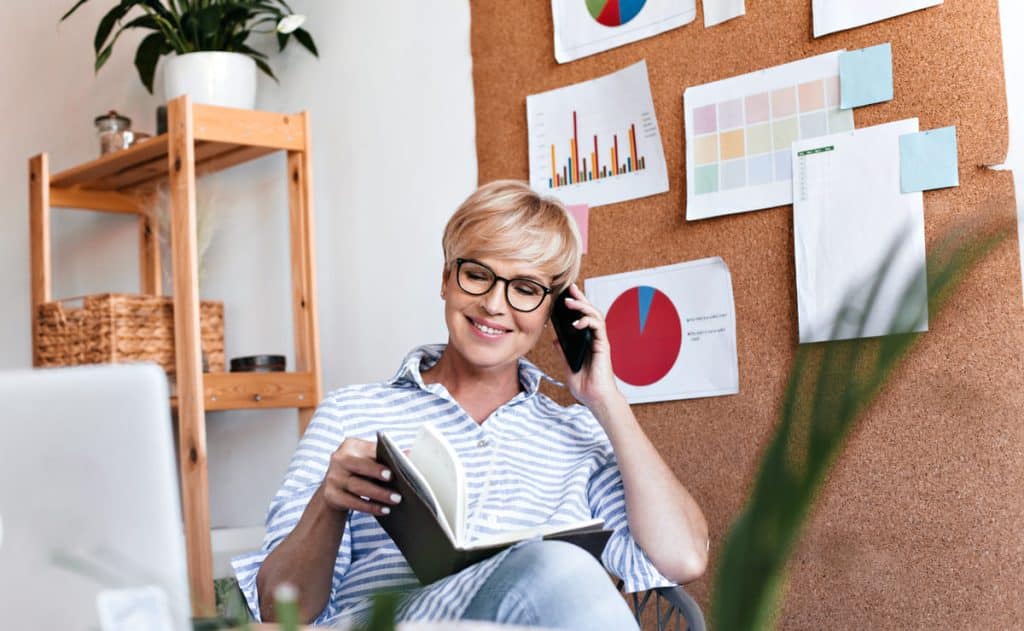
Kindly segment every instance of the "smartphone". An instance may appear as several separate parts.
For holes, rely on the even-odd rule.
[[[580,312],[569,308],[565,302],[565,298],[572,297],[567,289],[557,296],[551,315],[551,320],[562,351],[572,372],[578,372],[582,367],[591,352],[592,340],[592,332],[589,327],[581,329],[574,328],[571,324],[583,316]]]

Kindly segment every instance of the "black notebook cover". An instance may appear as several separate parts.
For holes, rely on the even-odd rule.
[[[397,505],[392,506],[390,515],[376,516],[377,521],[393,540],[406,559],[419,581],[425,585],[455,573],[469,566],[492,556],[518,543],[516,541],[468,550],[457,549],[450,541],[427,499],[403,469],[397,458],[391,454],[385,441],[378,434],[377,451],[377,460],[388,467],[393,473],[392,481],[384,485],[401,494],[403,500]],[[544,540],[562,540],[583,548],[599,561],[612,531],[594,527],[544,536]]]

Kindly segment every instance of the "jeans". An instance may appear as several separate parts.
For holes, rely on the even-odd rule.
[[[535,541],[520,546],[511,551],[481,586],[471,601],[463,617],[469,619],[554,629],[597,631],[636,631],[638,627],[624,598],[619,594],[601,564],[583,549],[568,543],[556,541]]]

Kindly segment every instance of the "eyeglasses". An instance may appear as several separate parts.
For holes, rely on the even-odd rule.
[[[470,295],[478,296],[488,294],[499,280],[505,282],[505,297],[510,307],[521,312],[530,312],[535,310],[543,303],[545,298],[552,290],[536,281],[525,278],[516,278],[510,279],[499,276],[489,267],[477,261],[470,259],[457,258],[457,281],[460,288]]]

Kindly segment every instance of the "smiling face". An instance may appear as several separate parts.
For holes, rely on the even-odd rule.
[[[481,186],[467,198],[448,221],[442,239],[445,264],[442,280],[442,294],[445,299],[445,317],[449,332],[449,345],[445,355],[455,359],[444,363],[475,371],[504,369],[514,376],[518,359],[530,351],[540,338],[555,296],[578,277],[580,262],[580,239],[575,223],[557,199],[540,196],[524,182],[499,180]],[[509,279],[530,279],[542,285],[543,302],[534,311],[525,312],[512,309],[506,298],[506,281],[499,280],[485,293],[492,274]],[[515,281],[508,292],[518,306],[531,305],[530,296],[536,286]],[[459,259],[472,259],[490,270],[477,266],[472,274],[465,274],[463,288],[458,283]],[[544,293],[545,288],[554,293]]]
[[[541,335],[550,312],[552,296],[548,294],[537,309],[524,313],[512,308],[506,298],[506,284],[500,280],[484,295],[472,295],[459,287],[457,265],[452,265],[443,280],[442,292],[445,298],[445,318],[449,333],[449,349],[453,350],[470,365],[479,370],[501,370],[516,366],[519,358],[523,357],[535,346]],[[479,256],[475,260],[487,266],[498,276],[511,279],[528,278],[550,288],[551,278],[527,263]]]

